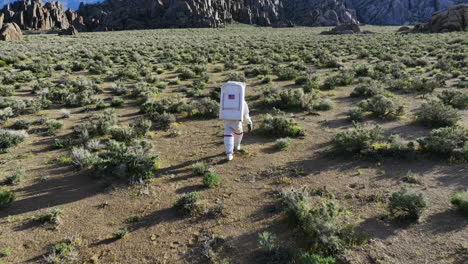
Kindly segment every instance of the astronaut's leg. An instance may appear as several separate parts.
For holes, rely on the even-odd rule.
[[[243,137],[243,132],[242,123],[240,122],[239,121],[237,125],[236,123],[236,126],[234,130],[234,148],[235,150],[239,150],[241,149],[240,145]]]
[[[228,160],[232,160],[233,159],[234,141],[234,130],[233,130],[231,125],[230,122],[226,121],[225,120],[224,127],[224,138],[225,150],[227,157]]]

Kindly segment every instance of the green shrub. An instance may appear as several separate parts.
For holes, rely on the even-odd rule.
[[[380,118],[384,118],[393,119],[397,118],[403,115],[405,111],[404,105],[400,103],[396,100],[382,95],[377,95],[365,100],[364,100],[359,103],[359,107],[365,111],[371,112],[374,115]]]
[[[420,182],[420,175],[415,173],[411,172],[411,170],[407,172],[403,179],[404,182],[415,184]]]
[[[313,108],[316,110],[323,111],[331,110],[334,106],[333,100],[326,98],[319,101],[319,102],[315,104]]]
[[[301,89],[285,89],[271,88],[264,91],[261,99],[261,103],[266,106],[282,109],[308,110],[312,108],[317,99],[317,95],[314,93],[306,93]]]
[[[205,173],[203,177],[203,183],[205,187],[212,188],[219,185],[221,180],[219,176],[215,172],[209,171]]]
[[[422,193],[416,193],[412,192],[405,188],[403,188],[397,192],[393,192],[389,200],[388,209],[391,215],[404,219],[419,219],[423,212],[427,209],[428,205],[427,201],[424,197]]]
[[[28,133],[23,130],[18,131],[2,129],[0,127],[0,152],[5,152],[10,148],[15,146],[22,142],[28,137]]]
[[[61,218],[63,216],[64,212],[63,210],[54,208],[49,210],[45,213],[39,216],[37,220],[41,223],[44,224],[60,225],[62,221]]]
[[[410,85],[410,89],[413,91],[421,94],[424,95],[432,93],[435,89],[441,85],[438,81],[435,81],[423,78],[424,79],[416,79],[412,81]]]
[[[89,168],[94,164],[96,158],[97,158],[95,154],[93,154],[89,151],[86,149],[82,147],[74,147],[71,151],[71,157],[72,163],[80,169]]]
[[[339,132],[334,138],[332,142],[334,147],[335,151],[343,153],[359,153],[370,149],[372,145],[378,141],[381,137],[382,129],[380,126],[376,126],[370,129],[365,128],[360,125],[356,123],[353,123],[354,128],[346,131]]]
[[[192,192],[190,193],[184,194],[179,197],[175,202],[174,200],[174,206],[180,215],[185,216],[194,216],[199,214],[203,209],[203,207],[197,203],[197,202],[199,198],[199,193],[197,192]]]
[[[7,247],[3,248],[0,252],[0,258],[5,257],[7,257],[11,255],[13,251],[11,248]]]
[[[192,165],[193,174],[196,176],[200,176],[205,174],[208,170],[208,166],[205,162],[201,161]]]
[[[278,77],[278,80],[281,81],[295,80],[298,76],[298,72],[296,69],[289,67],[280,67],[275,69],[275,73]]]
[[[241,73],[235,72],[234,73],[230,73],[227,78],[226,81],[231,81],[242,82],[246,82],[247,80],[244,74],[245,73]]]
[[[364,113],[361,108],[353,108],[349,110],[347,114],[348,114],[348,118],[349,120],[358,122],[363,120],[364,118]]]
[[[15,200],[16,196],[14,193],[8,190],[4,189],[0,189],[0,209],[3,208],[7,207],[9,205]]]
[[[130,126],[133,128],[135,136],[140,137],[142,137],[146,135],[150,130],[152,126],[152,124],[151,120],[140,118],[133,124]]]
[[[381,83],[377,82],[369,82],[357,86],[352,92],[350,95],[351,97],[368,98],[372,97],[379,94],[383,94],[384,93],[384,89]]]
[[[285,150],[289,148],[292,143],[292,139],[290,138],[280,138],[275,141],[275,145],[274,145],[276,149],[281,150]]]
[[[293,226],[301,233],[302,237],[312,252],[325,255],[333,255],[359,242],[349,222],[346,211],[338,205],[337,201],[332,197],[317,197],[309,188],[305,187],[300,189],[292,189],[285,191],[280,191],[278,194],[282,210],[286,213],[288,219]]]
[[[179,77],[181,80],[185,80],[194,78],[196,76],[195,71],[194,73],[191,69],[184,67],[178,69],[179,75]]]
[[[55,132],[63,127],[64,123],[61,121],[53,119],[50,119],[46,121],[46,125],[48,133],[50,134],[54,134]]]
[[[304,251],[300,251],[298,256],[297,259],[296,263],[299,264],[332,264],[336,263],[336,262],[335,258],[331,257],[332,256],[326,257],[324,257],[318,254],[308,252]]]
[[[451,195],[450,200],[451,203],[462,213],[466,215],[468,215],[468,191],[459,191],[461,192],[457,192]]]
[[[161,113],[162,114],[156,112],[156,113],[151,114],[150,117],[153,120],[157,127],[158,127],[161,129],[166,130],[170,128],[172,124],[176,122],[176,118],[175,115],[168,113],[165,112]]]
[[[257,244],[259,248],[268,252],[273,252],[278,249],[279,245],[278,244],[277,238],[274,234],[264,231],[266,232],[263,232],[258,235]]]
[[[207,97],[205,97],[201,99],[201,100],[193,102],[191,105],[192,109],[190,114],[192,116],[206,118],[214,118],[218,117],[219,111],[219,105],[218,101],[213,100]]]
[[[5,184],[14,185],[18,184],[21,180],[24,177],[25,173],[24,169],[16,169],[16,170],[5,178]]]
[[[416,121],[423,125],[427,127],[440,127],[455,126],[460,119],[461,121],[461,114],[457,110],[450,106],[445,105],[440,102],[433,101],[424,103],[416,114]]]
[[[425,151],[447,157],[454,156],[456,157],[468,159],[468,130],[463,128],[457,127],[446,127],[432,130],[429,136],[422,138],[417,140],[421,147],[423,151]]]
[[[147,142],[143,141],[133,142],[129,145],[112,140],[108,142],[106,151],[98,153],[98,157],[93,164],[93,169],[96,175],[101,176],[111,176],[125,179],[131,183],[137,183],[152,177],[154,172],[159,166],[159,157],[156,155],[149,154],[151,147]]]
[[[114,237],[117,239],[121,239],[125,238],[128,234],[128,230],[125,228],[121,228],[123,229],[120,229],[115,232],[114,233]]]
[[[50,246],[49,251],[44,257],[44,261],[47,263],[70,263],[76,261],[77,255],[77,250],[82,244],[81,239],[76,239],[72,237],[67,237],[61,242]]]
[[[333,77],[328,77],[320,87],[321,90],[331,90],[335,89],[338,84],[339,80],[337,76],[331,76]]]
[[[439,95],[438,96],[441,101],[446,105],[450,105],[455,108],[460,109],[467,109],[468,107],[468,93],[464,93],[459,91],[445,90]]]
[[[302,128],[295,123],[292,119],[281,116],[272,116],[268,114],[262,118],[259,130],[266,136],[279,137],[296,137],[303,136],[304,132]]]
[[[319,88],[318,78],[316,76],[315,78],[307,80],[307,81],[304,86],[303,89],[305,93],[310,93]]]
[[[132,141],[136,136],[133,127],[127,126],[123,127],[119,126],[113,126],[109,128],[109,134],[111,138],[117,141],[121,142],[125,142],[127,143]]]
[[[110,104],[113,107],[119,107],[123,105],[124,103],[124,99],[120,97],[113,97]]]

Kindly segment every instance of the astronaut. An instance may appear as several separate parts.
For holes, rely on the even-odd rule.
[[[233,150],[240,151],[241,149],[241,142],[244,134],[243,129],[243,121],[228,120],[224,120],[224,137],[225,151],[227,156],[227,160],[230,161],[233,159]],[[247,104],[244,99],[242,109],[243,120],[247,121],[248,125],[248,132],[251,132],[253,129],[253,123],[250,117],[249,113],[249,109]]]

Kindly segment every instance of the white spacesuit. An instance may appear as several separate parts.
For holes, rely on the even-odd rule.
[[[229,161],[233,159],[233,153],[234,149],[238,151],[242,148],[240,146],[243,136],[243,125],[242,121],[224,120],[224,141],[226,154]],[[253,124],[249,114],[249,109],[247,104],[244,100],[243,105],[243,119],[248,122],[248,131],[250,132],[253,128]]]

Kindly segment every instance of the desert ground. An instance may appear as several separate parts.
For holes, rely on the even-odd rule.
[[[422,34],[399,34],[396,27],[362,27],[374,34],[332,36],[319,34],[324,28],[269,28],[233,25],[223,29],[178,29],[85,33],[74,36],[59,36],[51,34],[29,34],[23,41],[0,43],[0,115],[2,138],[0,160],[1,200],[0,205],[0,263],[382,263],[468,263],[468,130],[468,33]],[[246,97],[255,130],[244,135],[241,151],[235,153],[234,161],[226,162],[223,143],[223,121],[218,119],[219,88],[229,79],[247,83]]]

